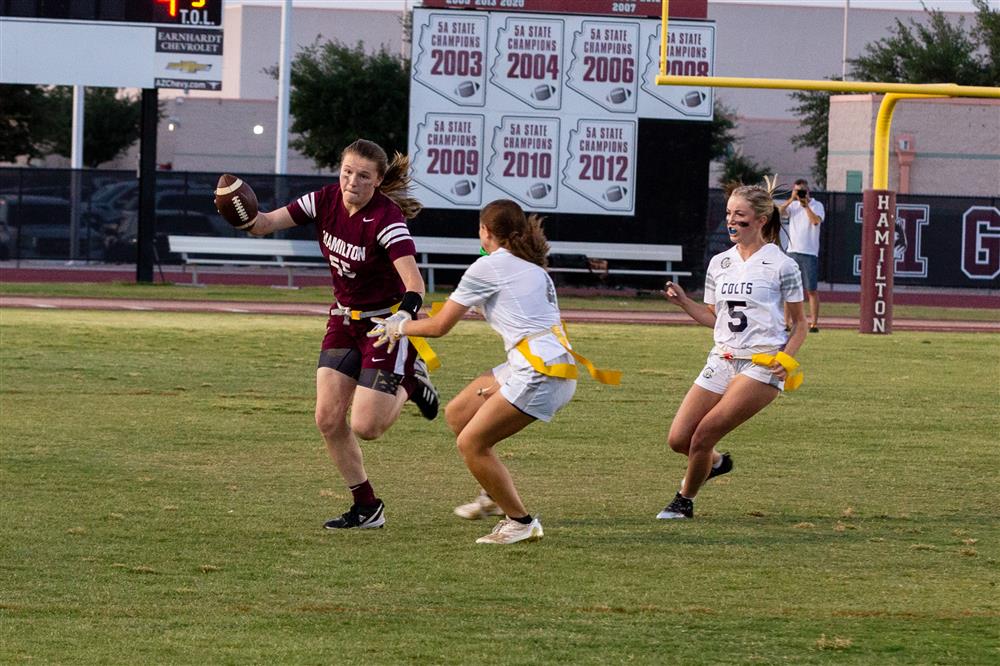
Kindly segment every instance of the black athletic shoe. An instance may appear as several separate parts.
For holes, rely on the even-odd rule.
[[[657,519],[689,519],[693,518],[693,500],[682,497],[679,491],[677,492],[674,499],[662,511],[657,514]]]
[[[708,477],[707,478],[709,479],[729,473],[733,468],[733,462],[730,453],[722,453],[722,460],[720,466],[717,468],[712,468]]]
[[[437,391],[430,379],[427,367],[423,360],[418,358],[414,364],[414,377],[419,383],[409,398],[419,409],[424,418],[432,420],[437,416],[439,409],[439,397]]]
[[[370,507],[362,507],[356,504],[352,505],[350,509],[340,517],[329,520],[323,525],[327,529],[340,529],[357,528],[361,529],[380,528],[385,524],[384,503],[379,499],[377,505]]]

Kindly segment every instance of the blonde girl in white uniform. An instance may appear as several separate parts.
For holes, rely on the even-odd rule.
[[[477,543],[506,544],[539,539],[544,535],[540,521],[528,512],[518,493],[510,473],[494,452],[494,446],[537,420],[548,421],[574,396],[576,380],[559,374],[575,376],[575,364],[563,334],[554,285],[545,269],[548,246],[538,216],[527,217],[515,201],[499,200],[488,204],[480,214],[479,238],[486,254],[471,265],[439,312],[430,318],[403,322],[387,321],[370,333],[392,344],[402,336],[440,337],[449,332],[471,307],[479,307],[488,324],[502,336],[508,361],[474,379],[446,406],[445,419],[457,438],[458,449],[471,473],[485,490],[484,506],[496,506],[505,514],[490,534],[477,539]],[[550,375],[536,370],[538,362]]]
[[[705,366],[680,405],[669,430],[668,446],[688,459],[686,476],[673,500],[656,517],[660,519],[693,518],[694,498],[706,480],[732,470],[732,456],[715,451],[717,443],[726,435],[768,405],[783,390],[791,390],[801,383],[801,370],[794,358],[806,337],[802,280],[797,264],[777,246],[781,218],[773,200],[774,181],[765,181],[765,186],[738,186],[729,195],[726,213],[727,229],[734,246],[712,258],[706,276],[703,304],[693,301],[678,284],[667,282],[663,295],[686,311],[695,321],[714,329],[715,344]],[[788,305],[790,335],[785,331],[784,306]]]

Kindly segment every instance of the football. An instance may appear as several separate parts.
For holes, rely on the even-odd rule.
[[[258,213],[258,204],[256,196],[253,190],[245,181],[231,174],[223,174],[219,179],[215,193],[215,205],[219,213],[229,224],[238,229],[247,229],[252,225]]]

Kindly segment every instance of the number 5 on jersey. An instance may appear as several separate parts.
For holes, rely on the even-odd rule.
[[[747,308],[747,301],[726,301],[728,307],[728,311],[731,321],[727,322],[731,332],[742,332],[747,328],[748,322],[746,314],[736,308]]]

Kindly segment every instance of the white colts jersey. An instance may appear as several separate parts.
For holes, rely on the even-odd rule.
[[[803,302],[803,290],[801,274],[797,264],[774,244],[766,244],[745,261],[741,257],[736,246],[713,257],[707,271],[704,295],[704,302],[715,307],[717,317],[714,332],[716,351],[746,358],[755,353],[776,351],[786,343],[788,337],[785,331],[783,304],[787,302]]]
[[[532,351],[546,362],[565,353],[565,349],[550,331],[551,327],[561,324],[555,288],[547,272],[539,266],[515,256],[506,249],[500,248],[488,255],[479,258],[467,269],[458,286],[449,298],[459,304],[468,307],[479,306],[487,322],[500,334],[509,356],[516,344],[526,337],[531,337],[529,344]]]

